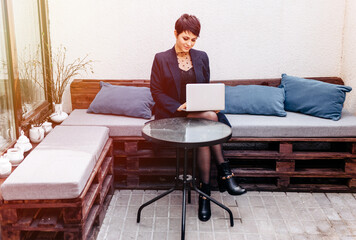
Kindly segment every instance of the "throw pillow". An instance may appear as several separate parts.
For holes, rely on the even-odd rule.
[[[282,116],[282,117],[287,115],[284,109],[284,104],[285,94],[283,89],[279,88],[266,86],[256,85],[240,85],[236,86],[225,86],[225,110],[221,113],[240,114],[270,115]]]
[[[90,105],[87,111],[89,113],[113,114],[118,115],[122,115],[134,117],[139,117],[148,119],[151,118],[152,114],[151,110],[154,104],[149,88],[145,87],[121,86],[111,85],[110,83],[100,82],[101,89],[100,90],[93,101]]]
[[[285,110],[289,111],[298,112],[323,118],[338,120],[340,119],[344,101],[345,101],[346,92],[350,92],[352,88],[348,86],[327,83],[321,81],[301,78],[287,75],[288,74],[282,74],[281,84],[280,87],[283,87],[285,91]]]

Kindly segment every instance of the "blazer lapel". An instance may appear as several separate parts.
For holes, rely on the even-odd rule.
[[[190,56],[191,56],[194,69],[194,70],[196,77],[196,82],[199,83],[203,83],[202,73],[201,70],[202,70],[201,61],[199,61],[200,56],[197,51],[194,51],[194,49],[191,49],[190,52]]]
[[[178,95],[179,97],[180,95],[181,90],[180,87],[180,71],[178,65],[177,56],[174,47],[170,50],[170,51],[168,63],[169,63],[169,67],[175,83]]]

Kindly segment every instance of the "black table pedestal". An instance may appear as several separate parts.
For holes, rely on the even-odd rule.
[[[183,180],[180,180],[179,175],[179,165],[180,159],[179,152],[179,148],[177,148],[176,163],[176,170],[175,185],[171,188],[165,192],[154,198],[141,205],[138,210],[137,217],[137,223],[139,223],[141,218],[141,212],[143,208],[151,204],[169,194],[175,190],[179,189],[179,182],[183,181],[182,192],[182,211],[181,234],[181,239],[184,240],[185,238],[185,233],[186,211],[186,194],[188,190],[188,203],[192,202],[191,201],[191,195],[190,193],[191,189],[189,185],[190,181],[188,178],[187,170],[188,154],[188,148],[184,148],[184,161],[183,176]],[[209,200],[225,210],[229,213],[230,223],[231,227],[234,226],[233,215],[230,209],[221,203],[206,194],[198,189],[196,185],[195,179],[196,163],[196,150],[197,149],[193,148],[193,158],[192,181],[191,179],[193,190],[209,199]]]

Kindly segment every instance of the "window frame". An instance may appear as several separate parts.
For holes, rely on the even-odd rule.
[[[45,84],[44,95],[45,93],[45,100],[36,108],[31,111],[24,118],[22,114],[21,94],[17,55],[16,42],[14,23],[14,19],[12,1],[14,0],[3,0],[2,3],[4,17],[5,39],[5,44],[8,63],[8,76],[12,91],[15,125],[16,139],[20,136],[21,130],[28,130],[31,120],[39,118],[43,119],[50,115],[53,111],[51,92],[50,86],[46,83],[48,78],[52,78],[51,57],[48,18],[48,4],[47,0],[37,0],[38,8],[38,13],[40,33],[40,41],[43,73],[43,77]],[[13,141],[10,145],[11,147],[14,143]]]

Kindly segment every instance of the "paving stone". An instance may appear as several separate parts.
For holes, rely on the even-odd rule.
[[[249,199],[251,208],[252,207],[263,207],[264,205],[261,197],[259,196],[250,196],[248,197]]]
[[[115,206],[116,205],[127,206],[129,203],[131,195],[129,194],[119,194],[116,198]]]
[[[284,221],[285,220],[273,220],[272,218],[271,222],[273,227],[274,227],[274,231],[276,234],[280,234],[280,235],[284,234],[285,235],[289,233],[288,228]]]
[[[214,235],[210,234],[212,233],[202,232],[200,230],[199,235],[199,239],[202,240],[214,240]]]
[[[250,204],[249,200],[247,196],[244,195],[242,196],[235,197],[236,202],[238,207],[241,207],[250,206]]]
[[[136,222],[136,218],[126,218],[124,224],[123,228],[123,232],[137,232],[139,228],[140,224]]]
[[[198,226],[199,231],[202,232],[213,232],[212,221],[209,221],[205,222],[199,221]]]
[[[182,196],[178,195],[170,194],[170,200],[169,204],[171,205],[175,205],[180,206],[182,205]]]
[[[315,221],[326,220],[326,216],[321,208],[308,208],[308,210],[310,214],[313,218]]]
[[[309,234],[316,235],[320,233],[316,225],[316,222],[312,221],[301,221],[301,223],[304,227],[306,233]]]
[[[267,234],[274,234],[275,232],[275,230],[273,226],[271,221],[269,220],[256,220],[256,224],[258,228],[259,232],[262,235],[260,236]]]
[[[342,236],[352,235],[351,234],[351,230],[350,232],[349,226],[346,225],[344,221],[330,221],[332,225],[333,229],[334,229],[336,234],[341,237]]]
[[[212,203],[212,218],[206,222],[202,222],[197,218],[198,200],[198,194],[192,193],[192,204],[187,204],[186,221],[186,239],[209,240],[228,239],[232,240],[257,239],[295,240],[304,239],[327,240],[356,239],[356,195],[347,193],[340,194],[336,193],[317,193],[251,192],[242,196],[231,196],[227,193],[221,193],[217,191],[213,191],[212,195],[219,201],[226,203],[234,214],[234,227],[230,227],[228,213],[224,210]],[[132,239],[143,240],[147,239],[152,240],[181,239],[181,191],[176,191],[153,204],[143,209],[140,223],[136,224],[137,211],[140,204],[145,200],[151,199],[163,191],[124,190],[120,191],[116,190],[112,199],[97,237],[100,240],[106,239],[125,240]]]
[[[244,234],[240,233],[231,233],[230,235],[230,239],[233,240],[246,240]]]
[[[224,219],[212,219],[213,231],[216,232],[225,232],[223,233],[229,232],[228,222]]]
[[[338,208],[340,207],[336,208],[336,210],[341,218],[342,219],[347,221],[350,220],[356,220],[355,216],[353,215],[351,210],[348,208],[342,207]]]
[[[142,240],[151,240],[152,238],[153,232],[138,232],[137,238],[135,239],[139,240],[137,239]]]
[[[156,217],[154,223],[154,232],[167,232],[168,230],[169,219],[167,218]]]
[[[254,219],[254,216],[252,210],[248,207],[243,207],[239,208],[239,210],[242,220]]]
[[[260,240],[261,239],[259,234],[245,234],[245,239],[248,240]]]
[[[314,198],[321,208],[322,207],[331,207],[331,205],[332,205],[330,201],[325,194],[326,193],[314,193],[312,194]]]
[[[283,218],[278,207],[276,206],[268,206],[270,207],[266,207],[266,209],[268,213],[269,218],[272,219],[283,219]]]
[[[254,217],[255,220],[269,220],[268,212],[267,212],[266,208],[262,207],[253,207],[252,210]]]
[[[327,208],[322,208],[323,211],[327,218],[327,219],[336,221],[341,220],[341,218],[337,211],[334,209],[329,207]]]
[[[151,232],[153,231],[154,223],[154,219],[152,218],[141,218],[139,225],[138,223],[139,227],[139,232]]]
[[[167,240],[168,238],[168,236],[167,232],[155,232],[157,231],[153,232],[153,240]]]
[[[262,198],[264,205],[262,206],[268,207],[273,206],[277,206],[277,204],[275,200],[274,196],[262,196]]]
[[[132,194],[130,199],[129,204],[131,206],[140,206],[144,203],[143,200],[143,195],[141,194]]]
[[[189,232],[194,232],[198,231],[198,221],[201,221],[196,217],[192,217],[190,218],[186,218],[186,231]]]
[[[276,234],[276,239],[279,240],[292,240],[292,237],[288,234]]]
[[[123,232],[121,235],[121,239],[130,240],[136,240],[137,232]],[[115,239],[114,237],[113,239]]]
[[[155,217],[167,217],[168,219],[169,213],[169,206],[167,205],[161,205],[163,206],[156,205],[155,208]]]
[[[181,218],[169,218],[169,222],[168,229],[170,232],[180,232],[181,230]]]
[[[259,232],[256,221],[252,220],[243,220],[242,223],[241,227],[245,234],[246,233],[259,233]]]
[[[299,220],[308,221],[313,220],[312,216],[311,215],[308,210],[309,209],[301,208],[296,208],[295,211],[297,215]]]
[[[345,206],[345,204],[343,200],[338,193],[326,193],[326,195],[332,204],[332,205],[337,206],[341,206],[339,207]]]
[[[260,237],[261,240],[276,240],[276,238],[277,240],[276,235],[272,234],[261,234]]]
[[[287,221],[286,220],[286,224],[288,228],[290,233],[294,235],[302,234],[304,233],[304,229],[300,222],[294,219],[295,220]]]

